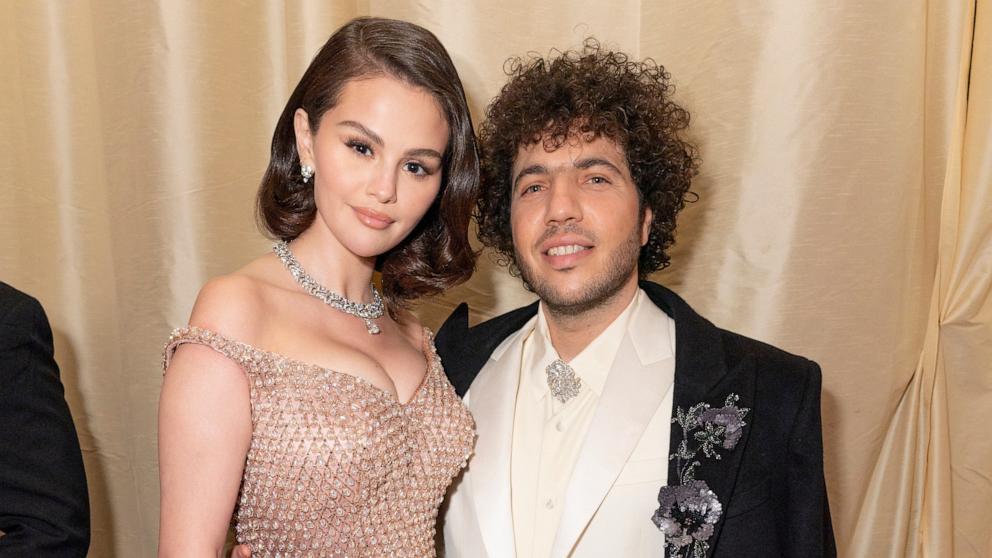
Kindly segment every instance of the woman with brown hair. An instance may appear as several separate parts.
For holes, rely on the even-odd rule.
[[[174,331],[165,350],[166,373],[160,402],[159,441],[162,497],[159,556],[219,556],[233,512],[238,543],[247,544],[254,556],[433,556],[435,518],[446,488],[465,463],[475,437],[472,419],[448,382],[433,347],[432,336],[406,309],[410,301],[451,287],[469,277],[476,259],[466,234],[478,183],[478,161],[464,92],[450,57],[431,33],[413,24],[365,17],[349,23],[330,36],[300,80],[276,125],[269,164],[258,193],[258,221],[277,242],[272,251],[231,274],[210,280],[200,292],[187,327]],[[372,283],[374,270],[381,270],[382,293]]]

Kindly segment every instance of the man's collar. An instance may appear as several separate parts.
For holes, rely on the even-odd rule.
[[[703,401],[726,373],[723,344],[720,332],[714,325],[698,314],[675,293],[653,282],[642,281],[639,285],[654,304],[674,319],[676,326],[676,392],[689,401]],[[475,376],[489,358],[496,358],[506,342],[537,314],[538,306],[537,302],[468,328],[468,306],[463,304],[456,309],[439,331],[435,341],[449,377],[459,395],[464,395]],[[655,341],[650,332],[644,332],[646,340],[641,347]]]
[[[628,330],[631,319],[643,298],[645,303],[650,304],[639,288],[622,312],[598,335],[584,348],[568,362],[582,380],[597,396],[601,394],[616,355],[625,334]],[[545,355],[541,361],[547,364],[559,357],[551,342],[549,327],[547,320],[547,308],[542,301],[538,310],[533,335],[538,337],[532,339],[538,352]],[[531,381],[540,383],[542,393],[547,391],[546,382],[543,374],[531,374]]]

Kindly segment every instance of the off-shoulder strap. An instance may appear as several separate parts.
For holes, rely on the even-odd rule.
[[[435,332],[430,328],[426,326],[423,326],[422,350],[428,361],[428,365],[432,361],[437,361],[443,365],[437,350],[435,343]]]
[[[242,366],[246,371],[251,369],[251,364],[258,361],[258,350],[248,344],[230,339],[217,332],[194,326],[186,326],[173,331],[163,351],[163,371],[166,370],[177,348],[182,344],[191,343],[208,346]]]
[[[435,335],[431,328],[426,326],[422,326],[422,339],[421,343],[423,349],[429,350],[432,352],[436,352],[434,345],[434,339]]]

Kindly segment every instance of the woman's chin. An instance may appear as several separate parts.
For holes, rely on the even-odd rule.
[[[399,243],[377,243],[373,244],[369,244],[345,246],[350,252],[360,259],[371,259],[373,260],[387,253],[397,246]]]

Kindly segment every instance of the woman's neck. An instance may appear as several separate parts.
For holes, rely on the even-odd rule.
[[[324,287],[352,301],[364,303],[371,302],[372,298],[369,286],[374,272],[375,258],[363,258],[350,252],[325,228],[318,227],[315,223],[290,243],[290,249],[302,268],[315,280]]]

